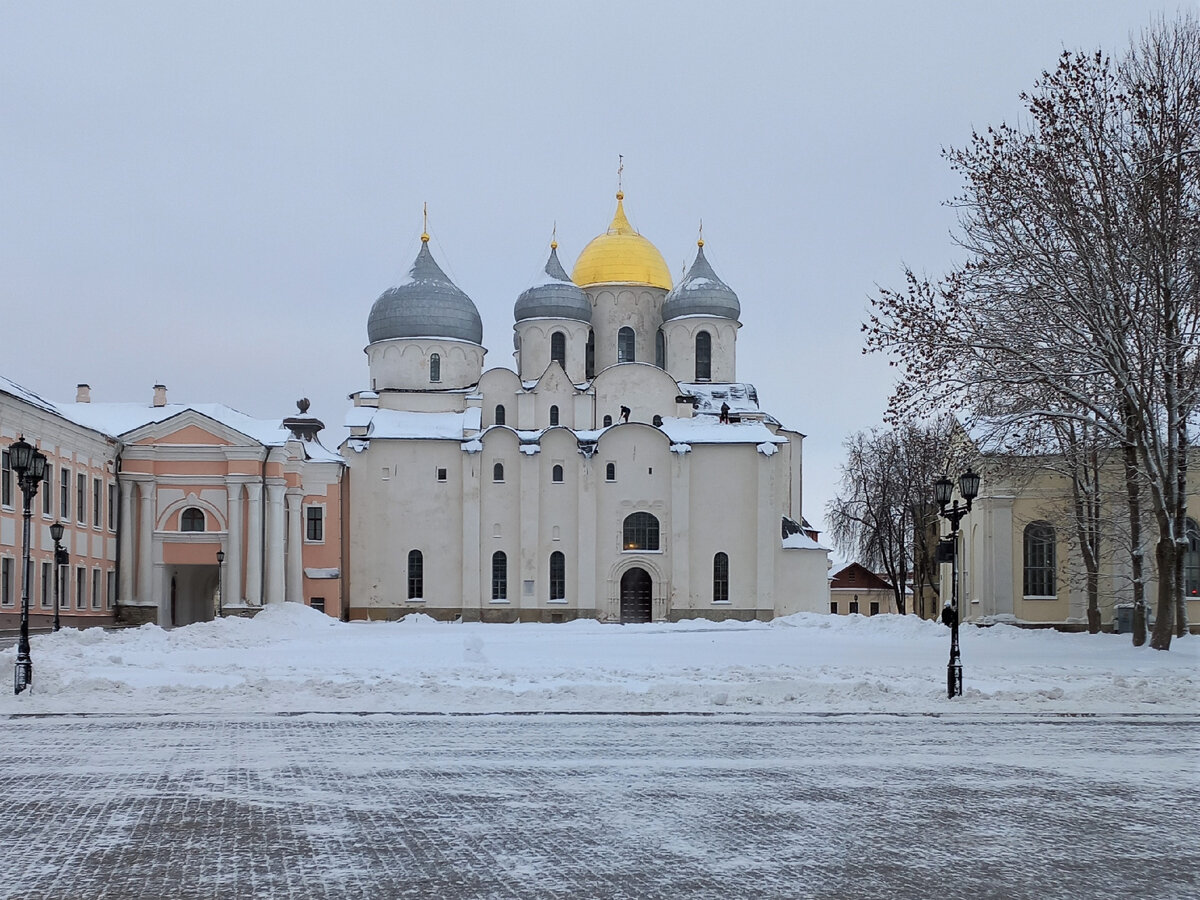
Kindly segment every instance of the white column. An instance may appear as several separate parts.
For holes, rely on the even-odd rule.
[[[668,549],[671,556],[671,568],[663,574],[670,577],[671,583],[666,600],[668,619],[671,611],[671,597],[675,597],[677,608],[707,608],[710,596],[703,593],[703,585],[698,585],[694,594],[690,578],[691,568],[689,533],[690,519],[691,473],[690,453],[671,453],[674,458],[671,467],[671,543]]]
[[[280,482],[267,484],[266,535],[266,542],[264,555],[266,604],[281,603],[285,601],[284,584],[284,561],[285,545],[284,522],[284,501],[286,485]]]
[[[287,524],[286,535],[286,591],[285,598],[287,602],[303,603],[303,547],[301,523],[302,519],[302,492],[296,488],[286,491]]]
[[[262,484],[258,480],[246,483],[248,506],[247,552],[245,596],[249,605],[257,606],[262,604],[262,569],[263,555]]]
[[[238,604],[243,603],[241,550],[242,546],[241,522],[242,506],[241,502],[242,486],[241,482],[227,482],[227,537],[225,551],[226,555],[222,591],[223,602],[227,605],[231,603]]]
[[[755,591],[759,613],[773,616],[775,611],[775,560],[780,552],[781,530],[781,520],[780,505],[774,503],[774,470],[779,454],[769,456],[759,453],[757,457],[758,461],[758,530]]]
[[[134,484],[131,480],[124,479],[120,480],[120,513],[119,518],[120,566],[118,592],[120,602],[124,604],[132,603],[134,599],[134,575],[135,567],[133,538],[135,530],[132,496]]]
[[[152,558],[152,540],[155,522],[154,511],[154,501],[155,483],[151,481],[139,482],[140,507],[141,511],[138,536],[138,566],[137,599],[140,604],[149,605],[156,605],[156,598],[152,597],[151,584],[153,567]]]

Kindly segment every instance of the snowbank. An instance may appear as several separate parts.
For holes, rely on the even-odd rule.
[[[908,616],[836,616],[802,613],[764,623],[693,621],[629,626],[603,625],[589,619],[555,625],[446,624],[418,614],[394,623],[342,623],[297,604],[280,604],[251,619],[229,618],[167,631],[152,625],[120,631],[68,630],[32,638],[33,692],[0,698],[0,712],[48,712],[497,711],[646,711],[911,712],[1195,713],[1199,681],[1200,639],[1178,638],[1168,654],[1131,646],[1128,636],[1063,634],[1002,626],[962,629],[965,695],[951,702],[943,696],[949,634],[942,625]],[[0,665],[11,668],[16,650],[0,652]]]

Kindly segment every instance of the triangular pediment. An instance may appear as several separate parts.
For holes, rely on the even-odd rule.
[[[146,424],[122,435],[123,441],[129,445],[230,446],[263,446],[259,440],[243,433],[198,411],[188,409],[161,421]]]

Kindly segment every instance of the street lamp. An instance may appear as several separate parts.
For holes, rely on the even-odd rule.
[[[959,644],[959,631],[958,534],[960,522],[971,510],[973,501],[978,495],[980,484],[980,475],[970,469],[959,477],[959,492],[966,502],[961,508],[956,498],[948,511],[947,506],[951,501],[954,485],[950,478],[944,475],[934,483],[934,497],[939,506],[941,517],[946,518],[952,527],[948,539],[951,545],[952,579],[950,603],[944,606],[942,612],[942,621],[951,628],[951,645],[947,673],[947,696],[951,699],[962,694],[962,668]]]
[[[223,564],[225,557],[224,551],[219,549],[216,554],[219,572],[218,575],[217,601],[217,613],[218,617],[223,617]]]
[[[32,445],[25,441],[22,434],[9,448],[12,468],[16,473],[23,498],[23,522],[22,579],[20,633],[14,675],[14,693],[19,694],[32,683],[32,666],[28,630],[30,565],[30,526],[32,502],[45,475],[47,458]]]
[[[50,526],[50,534],[54,542],[54,587],[53,598],[54,606],[53,629],[56,632],[60,630],[60,590],[62,566],[69,564],[69,555],[66,549],[62,547],[60,543],[64,532],[64,526],[59,520]]]

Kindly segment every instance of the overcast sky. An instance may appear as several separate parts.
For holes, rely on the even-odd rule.
[[[34,3],[0,0],[0,372],[54,400],[73,400],[76,382],[91,383],[94,400],[150,400],[154,382],[167,384],[171,401],[223,402],[253,415],[284,417],[304,395],[328,426],[341,423],[350,391],[367,387],[366,317],[375,298],[405,274],[419,247],[422,202],[428,201],[434,256],[482,312],[487,367],[512,366],[512,306],[543,264],[554,222],[565,266],[611,221],[618,154],[623,154],[628,218],[661,250],[675,277],[692,258],[700,218],[712,266],[742,299],[737,376],[757,386],[762,407],[805,434],[805,515],[818,525],[835,490],[843,439],[881,421],[892,379],[884,360],[862,357],[860,327],[876,284],[899,285],[904,263],[934,275],[954,260],[952,213],[940,205],[957,187],[938,151],[967,141],[972,129],[1019,117],[1019,96],[1065,47],[1118,51],[1156,15],[1190,5],[1158,2],[749,2],[461,3],[252,2]]]

